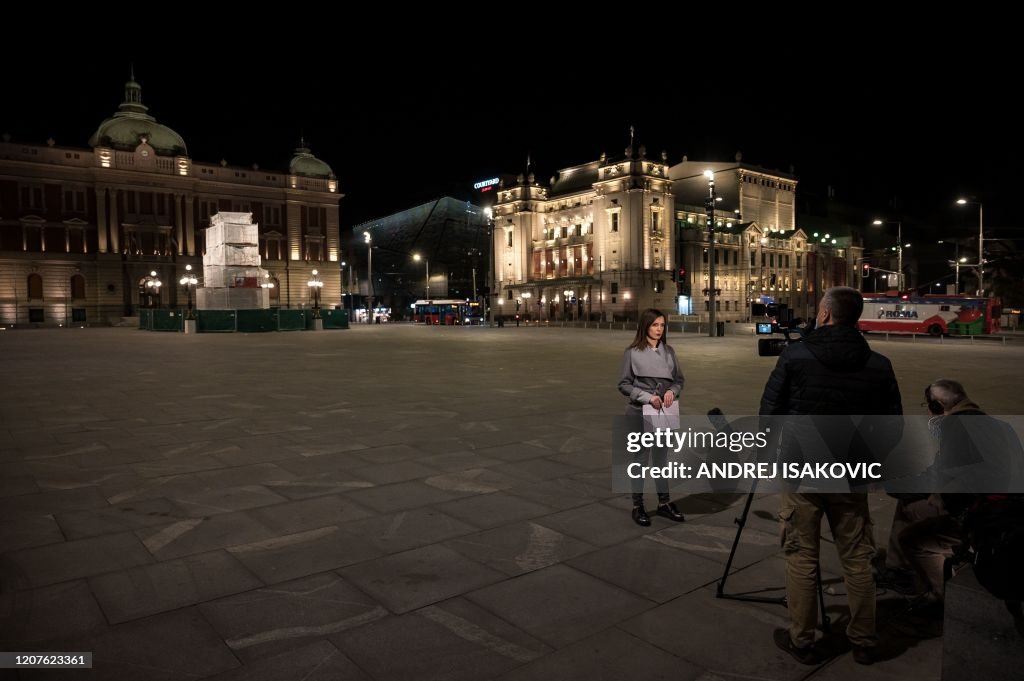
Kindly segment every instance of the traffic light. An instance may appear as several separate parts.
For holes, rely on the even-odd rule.
[[[868,261],[864,261],[862,265],[861,274],[862,278],[868,278],[870,275],[870,264]]]

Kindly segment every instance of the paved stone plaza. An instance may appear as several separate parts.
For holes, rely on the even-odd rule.
[[[902,595],[879,593],[884,661],[859,668],[846,653],[817,669],[798,664],[772,645],[771,632],[788,622],[783,606],[715,599],[714,591],[727,557],[742,495],[699,495],[679,501],[689,521],[677,526],[658,516],[647,530],[630,521],[628,497],[610,493],[610,431],[625,402],[616,390],[621,354],[633,333],[595,329],[451,328],[378,325],[318,333],[193,335],[103,329],[0,332],[0,650],[93,651],[95,670],[19,671],[22,679],[259,680],[698,679],[939,679],[942,654],[941,627],[913,615]],[[907,412],[918,414],[924,385],[940,376],[957,378],[989,413],[1024,414],[1019,381],[1024,341],[1004,345],[871,340],[893,360]],[[728,414],[753,414],[774,359],[757,357],[754,336],[708,337],[670,334],[686,375],[682,410],[698,415],[717,405]],[[774,518],[778,497],[761,496],[743,537],[728,590],[780,595],[785,576]],[[835,551],[825,545],[822,560],[829,612],[842,629],[845,598]],[[876,540],[885,547],[893,501],[875,494]]]

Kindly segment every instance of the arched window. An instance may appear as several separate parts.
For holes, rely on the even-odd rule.
[[[86,296],[86,286],[84,276],[77,274],[70,279],[70,288],[71,298],[74,300],[84,299]]]
[[[41,300],[43,297],[43,281],[41,275],[34,273],[29,275],[27,280],[28,296],[29,299],[37,299]]]

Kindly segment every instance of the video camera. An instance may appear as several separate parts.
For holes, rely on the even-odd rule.
[[[771,319],[767,321],[757,321],[755,325],[756,334],[760,336],[769,336],[780,332],[784,338],[758,338],[758,356],[778,356],[788,344],[798,342],[814,328],[814,319],[806,324],[802,318],[792,318],[792,311],[785,305],[768,304],[764,313]]]

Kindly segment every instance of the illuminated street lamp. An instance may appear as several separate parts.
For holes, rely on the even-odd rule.
[[[146,279],[145,283],[146,291],[149,297],[150,301],[149,307],[153,308],[159,306],[159,304],[153,301],[159,301],[160,290],[162,283],[158,277],[156,270],[150,272],[150,275]]]
[[[978,287],[977,296],[984,296],[984,288],[983,271],[984,263],[983,246],[984,242],[983,227],[983,202],[973,201],[961,198],[956,201],[957,204],[962,205],[973,204],[978,206],[979,212],[978,261],[977,267],[978,277]]]
[[[192,291],[197,283],[197,278],[192,271],[192,265],[188,264],[185,268],[186,272],[179,282],[182,286],[186,288],[187,294],[188,306],[186,319],[193,320],[193,310]]]
[[[426,268],[425,273],[425,298],[429,304],[430,299],[429,284],[430,277],[429,276],[429,259],[425,257],[421,257],[418,253],[413,255],[414,261],[418,262],[422,259],[425,263]]]
[[[368,249],[368,299],[369,311],[367,323],[372,323],[374,314],[373,301],[372,265],[372,238],[368,231],[363,231],[364,241],[367,245]]]
[[[709,242],[708,255],[708,271],[709,277],[708,281],[709,329],[709,336],[713,337],[717,336],[716,309],[715,266],[715,228],[714,213],[716,200],[721,200],[716,196],[714,174],[712,170],[708,169],[703,173],[708,179],[708,193],[705,203]]]
[[[318,274],[318,270],[314,269],[312,272],[312,278],[306,283],[313,295],[314,301],[313,311],[314,311],[313,319],[320,319],[320,307],[319,303],[320,299],[320,292],[324,284],[320,279]]]

